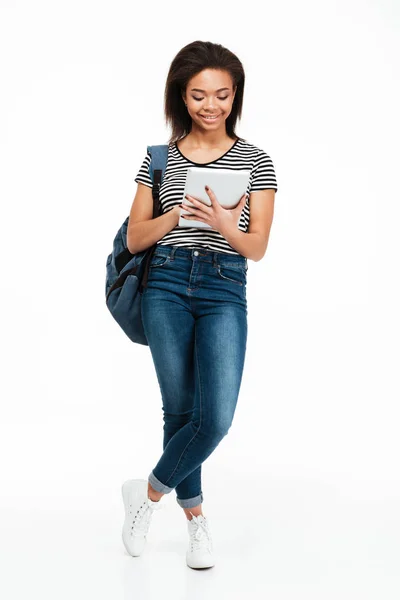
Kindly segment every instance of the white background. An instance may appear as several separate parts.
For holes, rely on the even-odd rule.
[[[258,599],[397,599],[400,593],[399,358],[399,42],[399,6],[391,0],[216,3],[164,2],[3,2],[0,15],[1,95],[1,347],[2,359],[0,522],[1,595],[10,600],[31,597],[85,600],[89,598]],[[104,297],[105,264],[114,236],[129,212],[136,189],[135,178],[149,145],[168,142],[163,113],[164,86],[170,63],[181,47],[197,39],[221,43],[237,54],[246,71],[243,117],[237,133],[268,152],[274,163],[278,184],[274,218],[266,256],[258,263],[249,261],[248,286],[249,336],[243,383],[232,430],[203,466],[204,514],[210,519],[217,565],[207,571],[194,571],[184,564],[187,542],[186,519],[173,494],[163,497],[169,507],[154,515],[144,555],[132,559],[122,546],[123,507],[120,487],[125,479],[147,477],[162,452],[161,399],[149,348],[132,344],[108,312]]]

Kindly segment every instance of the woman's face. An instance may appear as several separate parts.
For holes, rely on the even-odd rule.
[[[193,121],[193,126],[197,126],[204,131],[211,131],[215,132],[221,129],[226,132],[225,121],[231,112],[235,93],[233,89],[232,80],[230,74],[225,71],[214,69],[205,69],[194,76],[188,83],[183,98],[187,105],[187,110]]]

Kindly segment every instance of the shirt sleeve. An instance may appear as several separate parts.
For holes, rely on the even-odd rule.
[[[142,183],[149,187],[153,188],[153,184],[150,175],[149,168],[151,157],[150,153],[148,150],[147,153],[138,172],[136,177],[134,181],[138,183]]]
[[[250,193],[254,191],[258,191],[266,189],[275,189],[276,193],[278,190],[274,166],[271,157],[263,150],[260,151],[255,160],[251,174],[251,182]]]

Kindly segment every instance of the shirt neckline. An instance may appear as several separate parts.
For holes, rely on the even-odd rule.
[[[174,142],[174,144],[175,148],[182,158],[183,158],[187,161],[197,166],[206,166],[210,164],[212,164],[220,160],[224,157],[236,146],[240,139],[241,138],[237,138],[231,147],[222,155],[216,159],[205,163],[201,163],[195,162],[183,155],[183,154],[177,145],[177,141]]]

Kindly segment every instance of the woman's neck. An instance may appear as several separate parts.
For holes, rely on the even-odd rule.
[[[226,131],[220,132],[208,132],[192,131],[184,137],[186,147],[191,148],[191,149],[208,150],[222,148],[232,143],[232,139],[227,135]]]

